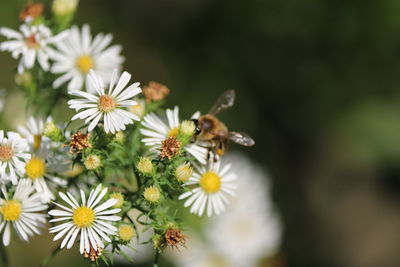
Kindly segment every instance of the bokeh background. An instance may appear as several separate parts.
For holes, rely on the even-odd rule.
[[[273,181],[273,198],[283,220],[284,231],[280,254],[285,266],[364,267],[400,267],[400,15],[400,2],[395,0],[336,1],[260,0],[239,1],[203,0],[158,0],[154,1],[124,0],[81,0],[77,24],[90,23],[93,32],[113,32],[115,43],[122,43],[126,60],[124,68],[143,84],[153,79],[168,85],[172,92],[166,105],[179,104],[184,115],[188,116],[196,110],[206,112],[216,98],[226,89],[236,89],[237,97],[235,107],[219,115],[231,129],[248,132],[256,141],[256,146],[248,149],[233,146],[231,150],[241,150],[267,169]],[[46,236],[35,238],[36,247],[14,242],[11,246],[11,261],[17,264],[43,257],[49,249]],[[8,53],[0,53],[0,86],[8,89],[7,102],[17,104],[18,94],[13,92],[13,72],[17,64]],[[20,0],[0,0],[0,25],[15,28],[20,24],[16,18],[26,1]],[[68,266],[79,266],[82,262],[74,250],[55,259],[50,266],[59,266],[68,259]],[[13,119],[24,115],[22,105],[13,105],[3,116]]]

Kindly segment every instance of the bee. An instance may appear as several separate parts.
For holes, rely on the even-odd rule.
[[[216,116],[221,111],[233,106],[235,98],[235,92],[232,90],[228,90],[220,96],[207,114],[199,116],[197,119],[192,119],[196,127],[195,129],[194,140],[202,142],[209,142],[210,146],[209,145],[210,152],[213,152],[217,156],[222,156],[228,148],[229,140],[244,146],[253,146],[256,142],[245,133],[229,131],[225,124],[219,120]],[[211,157],[209,152],[208,157]]]

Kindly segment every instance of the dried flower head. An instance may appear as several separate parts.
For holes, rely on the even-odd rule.
[[[85,250],[83,254],[84,258],[86,258],[90,259],[90,261],[94,262],[98,260],[102,253],[103,249],[100,247],[97,248],[97,250],[94,249],[92,245],[90,245],[90,251],[88,252]]]
[[[165,240],[168,246],[175,248],[178,248],[179,245],[184,246],[185,242],[186,242],[186,238],[178,228],[174,227],[169,227],[171,228],[168,228],[164,235]]]
[[[70,151],[71,153],[75,153],[80,151],[86,148],[90,148],[92,146],[90,142],[90,133],[86,134],[84,134],[79,131],[77,131],[72,137],[70,143]]]
[[[176,139],[176,137],[172,136],[170,137],[169,137],[162,142],[162,145],[160,155],[162,159],[166,158],[170,159],[178,154],[179,154],[180,149],[181,145],[181,142]]]
[[[143,94],[148,102],[153,101],[158,101],[162,100],[168,95],[170,91],[169,88],[164,85],[157,82],[151,81],[148,86],[145,86],[142,91]]]
[[[21,12],[19,16],[21,21],[31,20],[36,18],[37,17],[41,16],[41,15],[43,12],[43,4],[41,3],[34,3],[28,2],[24,9]]]

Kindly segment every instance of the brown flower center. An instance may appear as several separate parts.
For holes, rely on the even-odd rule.
[[[174,136],[170,136],[172,137],[169,137],[162,142],[161,152],[160,155],[163,160],[166,156],[169,160],[170,159],[176,155],[180,153],[179,152],[181,144]]]
[[[101,111],[105,112],[109,112],[115,109],[116,105],[117,106],[115,101],[114,98],[108,95],[101,95],[98,102],[98,107]]]
[[[13,156],[13,151],[11,147],[6,145],[2,145],[1,147],[0,145],[0,161],[6,161],[10,160]]]
[[[38,49],[40,46],[39,42],[37,41],[36,34],[34,33],[32,34],[28,37],[27,37],[25,41],[27,46],[28,46],[28,48],[34,49]]]

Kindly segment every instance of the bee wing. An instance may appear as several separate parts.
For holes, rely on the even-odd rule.
[[[230,140],[238,144],[245,146],[252,146],[256,143],[255,142],[251,137],[244,133],[235,132],[231,131],[232,132],[228,132],[227,137]]]
[[[232,106],[233,106],[235,98],[235,94],[234,90],[229,90],[225,92],[224,92],[217,100],[213,106],[208,113],[208,114],[213,115],[215,115],[221,111]]]

